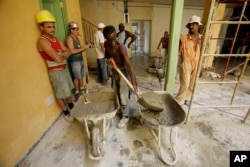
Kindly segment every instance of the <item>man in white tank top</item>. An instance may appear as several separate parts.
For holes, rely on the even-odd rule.
[[[125,45],[125,46],[127,49],[129,58],[131,58],[131,53],[130,46],[137,38],[138,37],[134,34],[126,30],[125,31],[125,27],[123,23],[120,23],[119,26],[119,32],[117,33],[118,41]],[[128,39],[130,37],[131,39],[128,43]]]

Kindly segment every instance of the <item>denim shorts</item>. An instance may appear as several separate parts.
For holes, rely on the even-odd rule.
[[[80,79],[84,77],[85,75],[84,69],[84,65],[83,61],[72,61],[74,62],[69,62],[73,77],[75,78],[73,79]]]

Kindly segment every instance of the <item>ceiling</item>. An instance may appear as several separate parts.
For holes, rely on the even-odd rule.
[[[129,2],[127,3],[131,2],[142,3],[147,3],[157,5],[171,5],[173,0],[125,0]],[[203,7],[205,3],[206,0],[184,0],[184,6],[190,6],[199,7]],[[105,1],[125,1],[123,0],[102,0]]]

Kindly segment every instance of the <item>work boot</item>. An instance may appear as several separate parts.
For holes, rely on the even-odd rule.
[[[69,114],[64,114],[63,112],[63,116],[66,121],[71,122],[71,123],[75,121],[75,118],[73,117]]]
[[[75,93],[75,97],[74,101],[77,102],[81,95],[79,92],[77,93]]]
[[[117,128],[122,128],[126,126],[129,120],[130,119],[126,116],[123,116],[119,123],[118,122]]]

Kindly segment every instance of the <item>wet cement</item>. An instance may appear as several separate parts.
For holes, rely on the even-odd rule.
[[[79,117],[83,117],[89,115],[104,115],[109,113],[116,112],[119,106],[116,94],[112,91],[108,92],[101,92],[89,93],[87,96],[87,97],[90,101],[90,103],[85,104],[85,102],[86,102],[84,98],[78,98],[80,99],[76,102],[74,107],[71,112],[71,115],[77,118]]]
[[[171,126],[175,126],[181,123],[185,120],[185,112],[183,109],[174,98],[173,96],[165,92],[162,92],[158,91],[158,93],[146,92],[142,94],[144,98],[148,99],[151,103],[155,103],[162,104],[161,106],[164,110],[161,112],[156,112],[149,109],[142,109],[140,113],[142,118],[145,123],[152,127],[156,128],[159,126],[167,126],[167,127]]]

